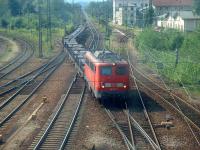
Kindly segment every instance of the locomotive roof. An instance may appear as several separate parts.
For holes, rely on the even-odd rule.
[[[92,57],[93,61],[98,62],[114,63],[123,63],[127,62],[123,59],[117,54],[112,52],[113,51],[106,50],[102,50],[100,51],[96,51],[93,53],[89,52],[87,52],[91,54],[89,55],[92,55],[93,59]]]

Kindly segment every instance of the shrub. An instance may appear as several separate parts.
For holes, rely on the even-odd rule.
[[[7,28],[9,24],[9,22],[5,19],[1,19],[1,25],[3,28]]]

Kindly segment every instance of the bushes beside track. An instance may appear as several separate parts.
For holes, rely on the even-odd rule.
[[[173,81],[179,82],[181,86],[182,83],[190,85],[200,85],[200,55],[199,51],[200,47],[199,39],[200,39],[200,32],[186,33],[180,32],[176,30],[165,30],[158,32],[151,29],[145,29],[143,32],[139,33],[135,39],[134,43],[137,49],[141,52],[141,56],[144,62],[155,69],[164,76],[168,78]],[[178,62],[176,65],[177,59],[178,57]]]

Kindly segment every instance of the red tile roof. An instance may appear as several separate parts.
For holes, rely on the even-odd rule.
[[[156,6],[192,6],[193,0],[153,0],[153,4]]]

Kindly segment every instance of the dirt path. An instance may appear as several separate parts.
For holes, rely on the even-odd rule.
[[[0,46],[1,44],[0,49],[0,65],[1,67],[3,63],[9,61],[15,57],[19,52],[19,47],[17,43],[11,39],[10,39],[6,37],[0,36]]]

